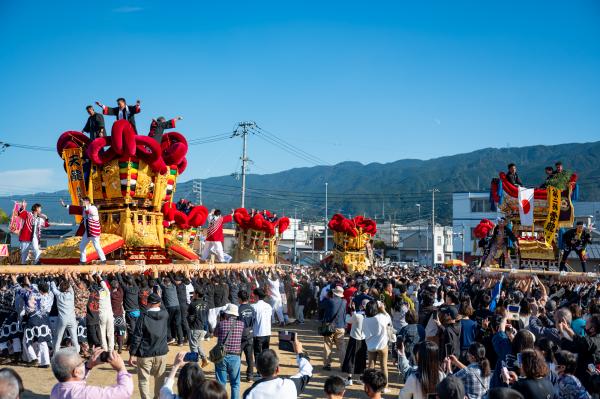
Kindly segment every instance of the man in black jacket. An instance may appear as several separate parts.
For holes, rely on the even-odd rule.
[[[166,368],[166,356],[168,352],[167,337],[167,328],[169,316],[167,312],[161,305],[161,300],[159,295],[153,293],[148,296],[148,304],[147,308],[138,319],[131,340],[129,366],[137,365],[140,395],[142,399],[150,399],[157,396],[164,381],[164,375]],[[149,384],[150,376],[154,377],[154,395],[150,395]]]
[[[135,106],[130,106],[126,104],[126,100],[123,98],[117,98],[117,107],[108,107],[102,104],[98,101],[95,101],[97,105],[102,108],[104,115],[116,115],[116,120],[127,119],[133,127],[137,134],[137,131],[135,121],[135,115],[141,111],[140,104],[142,103],[138,99]]]
[[[161,143],[164,130],[174,128],[176,127],[176,121],[184,119],[181,116],[168,120],[161,116],[156,119],[152,120],[148,136],[154,138],[160,145]]]
[[[521,180],[517,172],[517,168],[515,164],[511,162],[508,166],[508,171],[506,175],[507,179],[507,181],[515,186],[521,186],[523,185]]]
[[[240,305],[238,309],[239,315],[238,319],[244,322],[244,328],[241,343],[241,349],[245,356],[247,364],[246,381],[250,382],[252,379],[254,368],[253,345],[253,328],[256,321],[256,312],[252,306],[248,303],[249,299],[249,295],[247,291],[243,290],[238,292],[238,297]]]
[[[181,319],[181,325],[184,339],[189,336],[189,328],[187,320],[186,315],[188,308],[188,302],[189,296],[187,287],[183,277],[179,275],[174,276],[174,280],[180,309]]]
[[[81,132],[89,133],[91,141],[96,138],[106,136],[105,129],[105,124],[103,115],[95,112],[91,104],[86,107],[86,110],[89,116],[87,122]]]
[[[212,284],[213,303],[214,307],[209,309],[209,322],[212,330],[216,327],[217,322],[220,312],[224,310],[229,302],[229,288],[225,281],[219,276],[213,276],[211,280]]]
[[[139,288],[133,276],[129,275],[122,275],[121,273],[117,273],[117,277],[119,284],[122,288],[124,293],[124,298],[123,305],[125,313],[127,328],[127,344],[131,344],[131,338],[133,334],[136,323],[140,315],[139,294]]]
[[[576,252],[580,260],[583,272],[586,272],[586,260],[587,258],[585,252],[586,246],[592,242],[590,233],[584,229],[584,225],[583,222],[577,222],[575,229],[568,230],[562,237],[563,245],[563,252],[560,264],[560,271],[566,271],[567,269],[565,264],[569,255],[572,250]]]
[[[193,294],[192,301],[188,307],[186,317],[189,327],[189,340],[190,352],[197,352],[201,360],[201,367],[203,368],[208,365],[208,361],[203,349],[202,341],[206,335],[206,326],[208,323],[208,306],[203,292],[197,289],[196,288]]]

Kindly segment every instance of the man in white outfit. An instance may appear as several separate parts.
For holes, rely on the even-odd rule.
[[[232,217],[233,213],[222,217],[220,209],[211,210],[208,220],[208,227],[206,233],[205,245],[200,259],[205,260],[209,257],[211,252],[215,253],[219,262],[221,263],[228,262],[231,258],[230,256],[224,253],[223,246],[224,237],[223,230],[223,224],[230,223],[233,219]]]
[[[274,314],[276,315],[280,325],[286,325],[287,321],[283,311],[283,302],[282,297],[280,291],[280,282],[279,277],[276,271],[272,270],[267,279],[268,285],[269,294],[274,305],[272,305]]]
[[[66,205],[64,201],[61,199],[62,206],[68,209],[69,214],[78,215],[82,215],[82,220],[78,229],[76,235],[82,237],[80,244],[80,264],[86,264],[86,251],[87,243],[91,241],[95,249],[102,264],[106,264],[106,258],[100,243],[101,230],[98,210],[96,206],[92,204],[89,197],[84,197],[80,200],[83,206]]]

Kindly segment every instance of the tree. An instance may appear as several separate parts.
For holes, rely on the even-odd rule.
[[[0,224],[8,223],[10,219],[9,217],[4,210],[0,208]]]

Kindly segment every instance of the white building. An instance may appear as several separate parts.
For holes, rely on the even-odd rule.
[[[391,248],[397,248],[397,250],[391,249],[386,251],[386,256],[393,260],[409,262],[417,262],[424,265],[430,265],[432,262],[432,249],[434,250],[433,259],[435,264],[440,264],[449,259],[453,256],[453,240],[452,227],[448,226],[435,225],[435,239],[432,235],[430,221],[426,220],[420,220],[394,227],[394,232],[397,236],[398,243]],[[378,232],[380,229],[380,225],[378,225]],[[386,227],[390,228],[389,223]],[[433,238],[433,249],[432,246],[432,238]]]
[[[289,218],[290,223],[289,226],[283,233],[281,239],[284,241],[293,241],[295,237],[297,243],[305,244],[307,240],[308,235],[307,230],[303,229],[301,225],[301,219]]]
[[[465,253],[471,254],[476,245],[474,237],[472,237],[472,232],[482,219],[486,218],[494,222],[500,214],[491,210],[489,199],[489,192],[458,192],[453,194],[453,199],[452,203],[453,209],[453,222],[452,226],[455,234],[454,245],[454,249],[457,254],[462,252],[463,240],[461,236],[464,227],[464,243]]]
[[[392,247],[397,247],[400,239],[400,235],[399,231],[403,228],[403,225],[392,223],[389,221],[385,221],[382,223],[377,223],[377,232],[374,237],[374,240],[383,241],[387,246]]]

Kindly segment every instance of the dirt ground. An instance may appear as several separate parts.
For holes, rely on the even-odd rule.
[[[308,321],[303,325],[292,325],[286,328],[298,332],[305,351],[311,356],[311,363],[314,367],[313,376],[302,398],[324,398],[323,385],[326,378],[330,375],[339,375],[345,378],[340,369],[340,363],[334,354],[333,370],[329,372],[322,370],[322,358],[323,352],[322,338],[316,332],[318,323],[314,321]],[[32,399],[47,398],[56,381],[50,369],[41,369],[33,367],[18,367],[12,367],[22,376],[26,392],[23,399]],[[280,352],[277,348],[277,334],[278,328],[274,328],[271,340],[271,348],[276,350],[280,358],[281,376],[288,376],[297,373],[295,361],[292,353]],[[92,371],[88,380],[88,384],[103,386],[114,384],[116,380],[116,374],[110,367],[98,366]],[[389,365],[391,393],[385,395],[386,398],[397,398],[399,390],[398,379],[398,374],[390,361]],[[366,398],[362,385],[354,385],[348,388],[344,397],[349,398]],[[170,347],[168,358],[171,365],[177,351],[190,349],[186,347],[181,348],[175,345]],[[137,383],[137,377],[135,369],[129,368],[130,372],[134,375],[134,391],[133,398],[139,398]],[[245,363],[242,356],[242,374],[241,393],[252,384],[242,381],[245,374]],[[211,362],[205,369],[208,378],[214,379],[214,366]],[[203,342],[205,353],[215,345],[215,339]],[[123,352],[124,360],[127,361],[128,355]],[[167,372],[171,369],[169,364]]]

